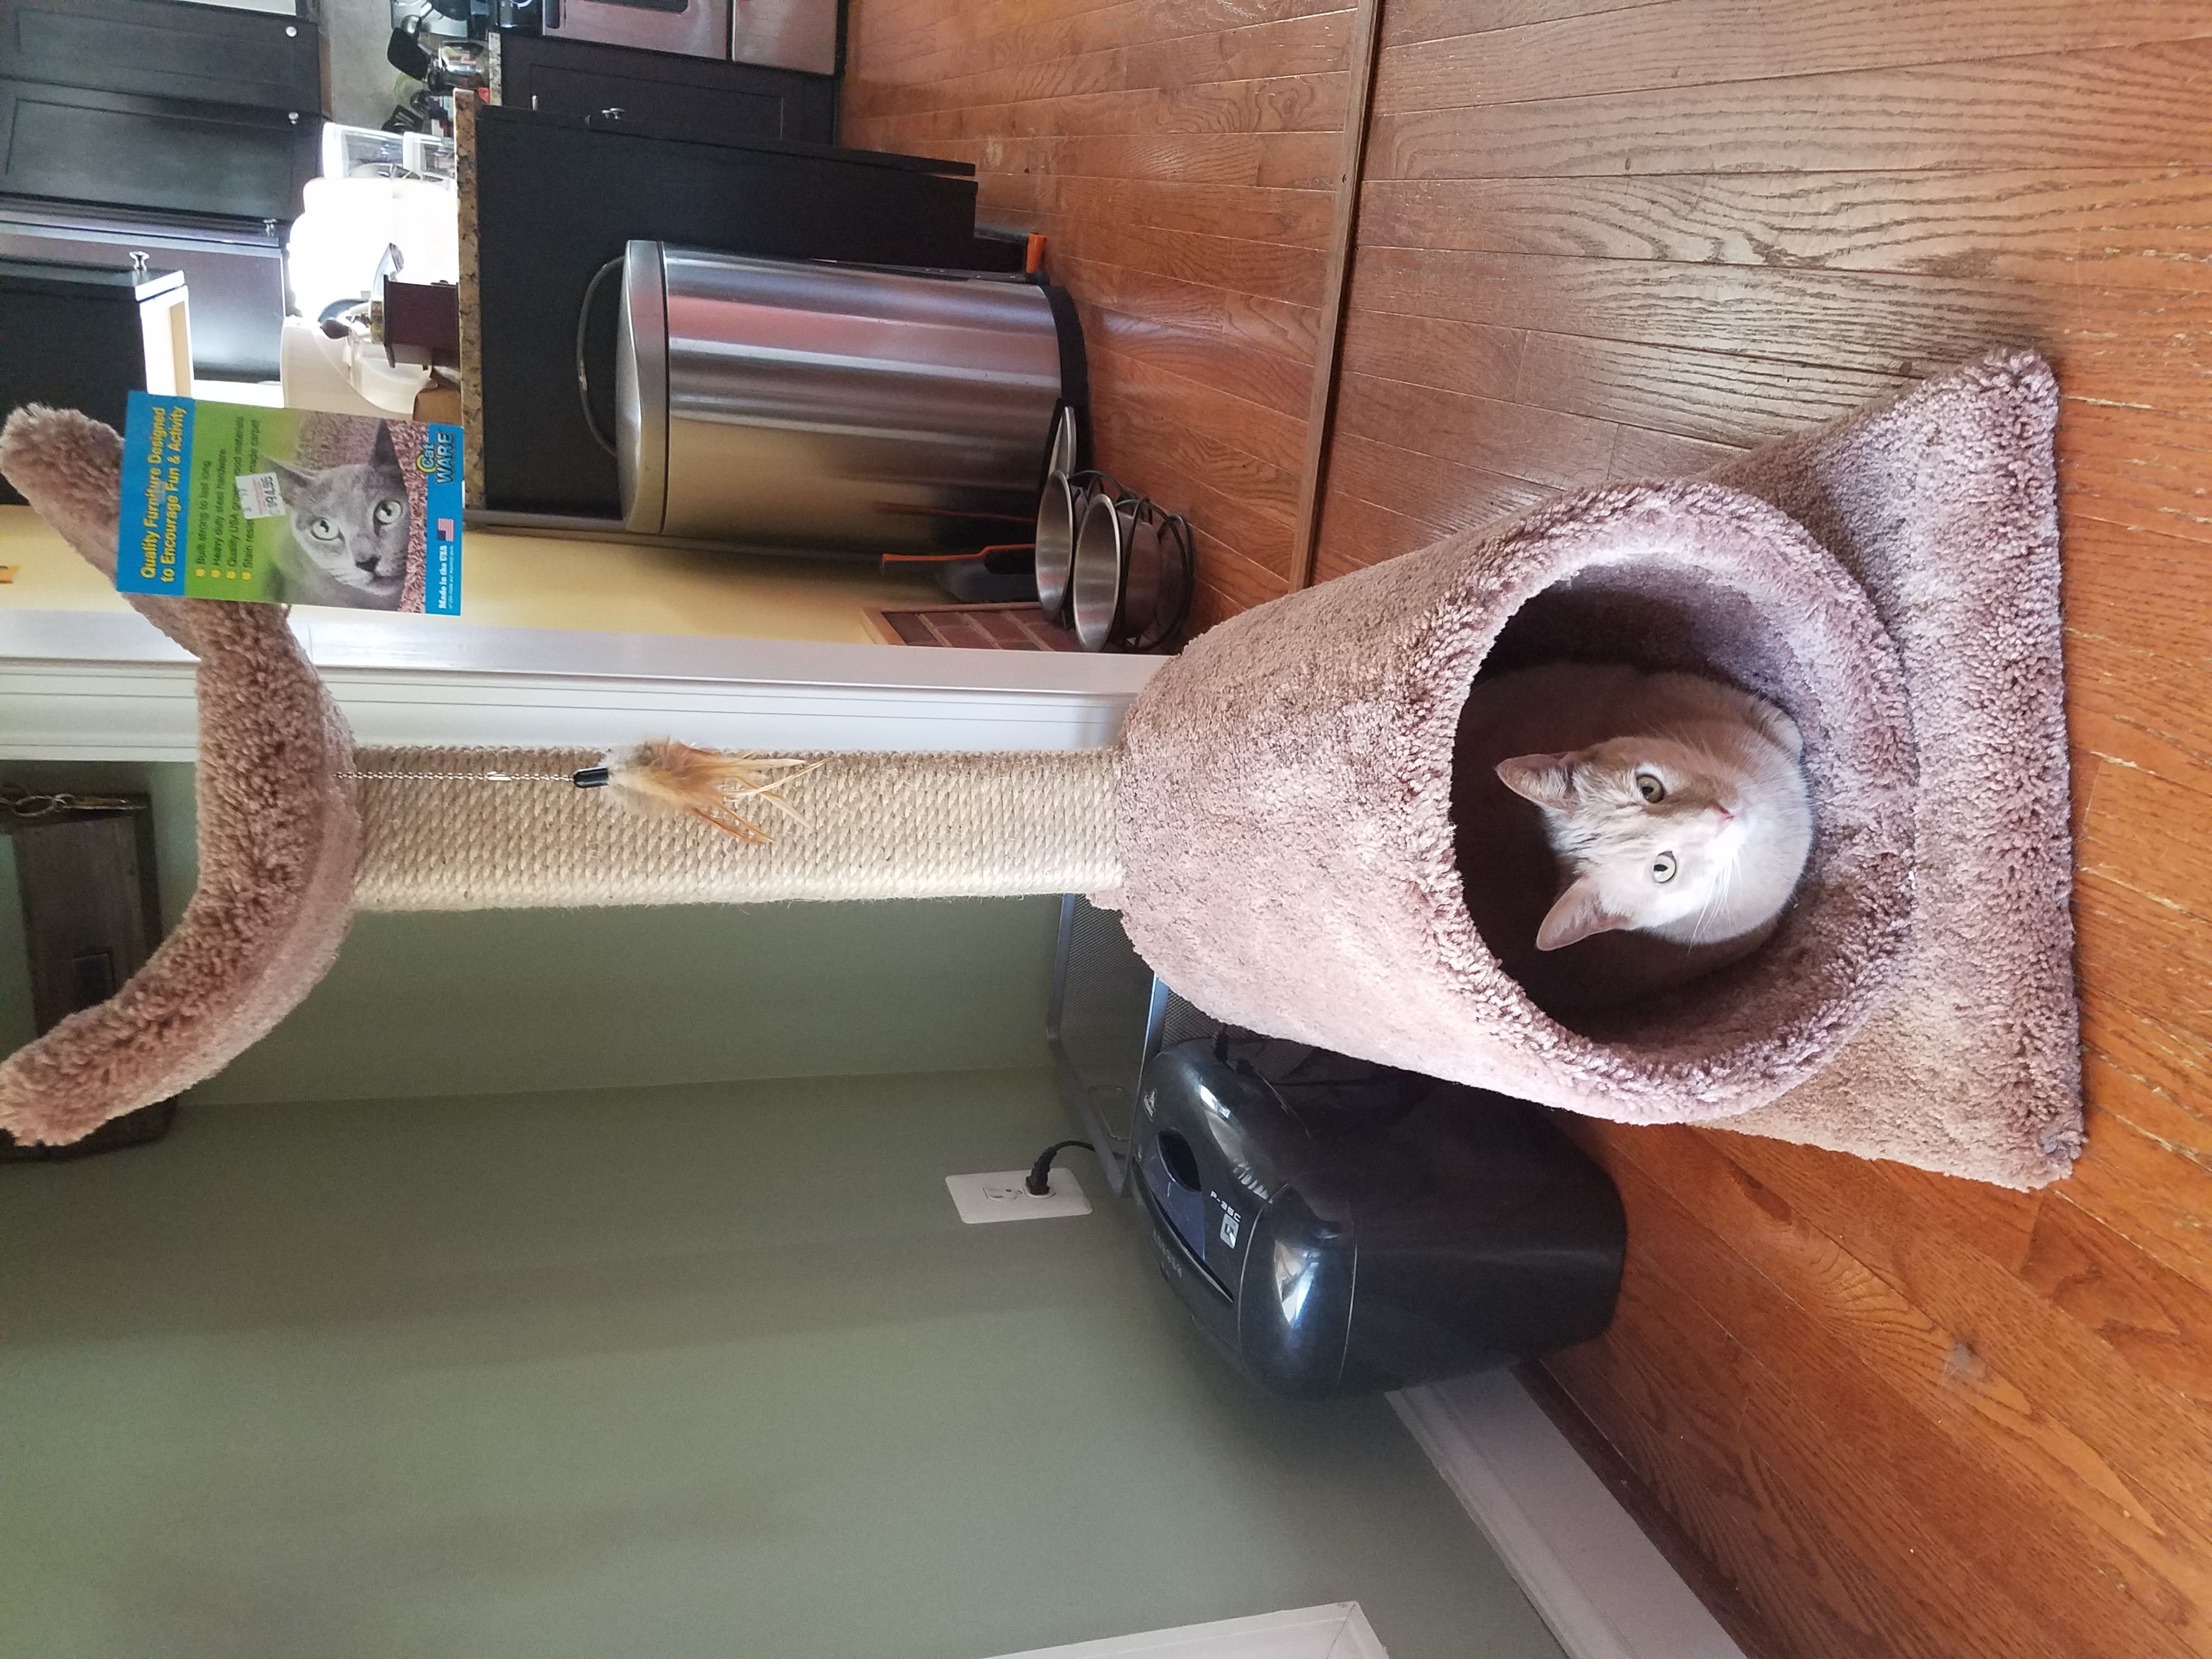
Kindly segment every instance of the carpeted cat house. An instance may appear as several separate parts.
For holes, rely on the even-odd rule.
[[[295,1005],[333,957],[354,910],[1087,892],[1119,908],[1133,942],[1170,985],[1219,1019],[1627,1122],[1705,1121],[2024,1188],[2063,1176],[2081,1145],[2052,438],[2057,387],[2039,358],[2002,352],[1841,422],[1756,450],[1701,478],[1601,488],[1259,608],[1203,635],[1150,683],[1115,749],[1067,754],[830,756],[784,792],[805,825],[754,845],[684,816],[639,819],[565,780],[598,758],[583,751],[356,750],[281,616],[266,607],[178,599],[137,603],[201,660],[201,884],[178,929],[116,997],[64,1023],[0,1066],[0,1124],[27,1140],[64,1140],[215,1073]],[[1803,730],[1817,842],[1796,900],[1754,951],[1684,982],[1595,1009],[1547,1011],[1486,940],[1469,901],[1491,860],[1463,830],[1469,768],[1456,750],[1460,712],[1476,675],[1563,656],[1699,670],[1732,680],[1788,708]],[[95,564],[113,560],[118,441],[81,416],[23,410],[0,437],[0,471]]]

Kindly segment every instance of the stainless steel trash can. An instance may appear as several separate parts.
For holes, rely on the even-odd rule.
[[[879,553],[971,550],[987,542],[1027,542],[1062,388],[1063,331],[1075,329],[1073,310],[1028,280],[769,259],[630,241],[623,270],[616,379],[617,453],[624,526],[633,532],[722,539],[783,548]]]

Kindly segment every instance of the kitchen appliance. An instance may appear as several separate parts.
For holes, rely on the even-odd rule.
[[[489,48],[486,43],[471,39],[441,42],[432,54],[434,90],[473,89],[490,83],[492,68]]]
[[[152,270],[141,252],[127,269],[0,257],[0,411],[37,404],[80,410],[120,429],[131,392],[143,389],[165,395],[190,394],[193,374],[187,284],[180,271]],[[0,504],[21,506],[26,499],[5,478],[0,478]]]
[[[456,171],[454,141],[413,132],[405,133],[350,126],[333,122],[324,125],[321,138],[321,172],[325,178],[437,179],[453,180]]]
[[[1134,1146],[1137,1182],[1159,1268],[1206,1334],[1247,1378],[1278,1395],[1314,1398],[1382,1392],[1534,1358],[1599,1334],[1610,1322],[1622,1270],[1626,1225],[1617,1194],[1605,1174],[1533,1104],[1309,1048],[1226,1030],[1162,1052],[1145,1071]]]
[[[731,0],[540,0],[543,32],[548,35],[697,57],[726,58],[729,54]]]
[[[547,35],[827,75],[837,70],[838,0],[538,0],[541,31]]]
[[[1073,308],[1028,278],[739,256],[634,240],[599,276],[622,270],[615,375],[616,435],[606,442],[616,454],[624,529],[638,533],[709,538],[783,549],[893,554],[963,552],[1008,539],[1007,523],[1029,521],[1060,400],[1064,352],[1080,359],[1080,333]],[[591,407],[579,327],[578,376],[587,419]]]
[[[195,374],[203,378],[260,380],[276,375],[279,355],[279,332],[285,309],[283,246],[274,227],[164,214],[112,214],[89,208],[0,199],[0,258],[128,269],[143,252],[153,267],[180,271],[190,291],[190,323]]]
[[[495,35],[499,98],[506,107],[584,119],[595,128],[711,143],[766,137],[831,145],[836,137],[837,78],[714,58],[676,55],[510,30]]]

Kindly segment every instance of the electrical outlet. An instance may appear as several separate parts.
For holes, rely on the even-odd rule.
[[[964,1223],[975,1224],[1088,1214],[1091,1208],[1073,1170],[1056,1165],[1049,1171],[1048,1193],[1042,1196],[1030,1194],[1025,1184],[1029,1173],[1027,1169],[993,1173],[946,1176],[946,1184]]]

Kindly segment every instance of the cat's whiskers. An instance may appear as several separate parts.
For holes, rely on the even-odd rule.
[[[1701,937],[1725,879],[1724,876],[1723,882],[1716,884],[1709,891],[1707,899],[1699,910],[1695,925],[1695,932]]]
[[[1735,873],[1735,863],[1732,859],[1721,871],[1719,878],[1710,890],[1706,902],[1700,911],[1696,926],[1696,934],[1703,938],[1706,923],[1717,904],[1728,895]]]

